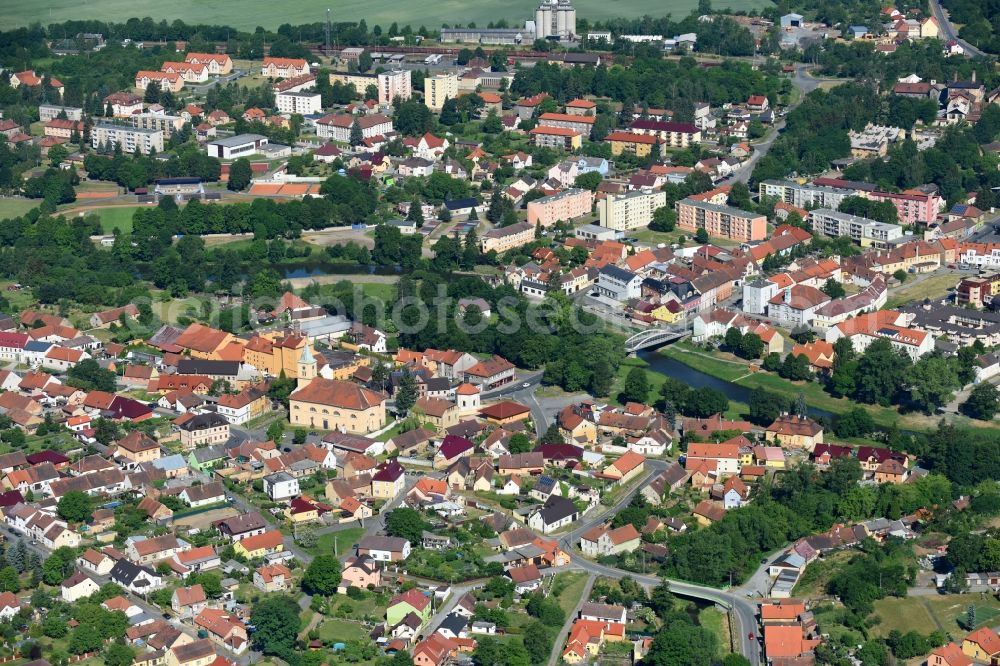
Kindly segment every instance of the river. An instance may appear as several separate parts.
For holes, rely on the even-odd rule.
[[[655,350],[646,350],[638,353],[638,357],[647,363],[650,370],[681,381],[694,388],[710,388],[720,391],[731,401],[748,404],[751,389],[741,385],[731,383],[712,376],[664,355]],[[833,414],[827,411],[810,407],[807,412],[814,418],[834,418]]]

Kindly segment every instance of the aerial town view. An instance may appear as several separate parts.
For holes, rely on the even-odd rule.
[[[10,0],[0,5],[0,663],[9,666],[1000,666],[1000,3],[996,0],[488,0],[475,2],[178,2],[168,10],[147,0]]]

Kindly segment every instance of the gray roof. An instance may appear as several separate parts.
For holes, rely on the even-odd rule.
[[[247,143],[263,140],[267,138],[258,134],[241,134],[230,137],[223,138],[211,141],[208,145],[215,145],[227,147],[241,146]]]

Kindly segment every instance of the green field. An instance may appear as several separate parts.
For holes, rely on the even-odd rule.
[[[119,207],[99,209],[94,211],[100,216],[103,231],[107,234],[111,234],[116,227],[123,233],[129,233],[132,229],[132,222],[133,214],[140,206],[130,206],[128,207]]]
[[[37,200],[17,198],[0,198],[0,219],[8,219],[20,216],[39,205],[42,200]]]
[[[483,0],[473,3],[462,0],[440,0],[429,5],[417,2],[398,3],[387,0],[345,0],[335,5],[334,21],[366,20],[369,27],[379,24],[386,28],[393,23],[437,28],[446,23],[452,25],[472,22],[484,26],[491,21],[505,19],[512,25],[520,25],[527,19],[533,19],[538,0]],[[169,17],[187,22],[227,25],[247,30],[260,26],[272,30],[285,23],[294,25],[322,21],[329,3],[308,0],[287,4],[260,0],[209,2],[198,0],[180,0],[170,6]],[[109,0],[79,2],[75,0],[7,0],[0,4],[0,24],[12,28],[35,22],[47,23],[87,19],[124,21],[131,17],[163,17],[163,5],[151,1]],[[679,19],[697,7],[696,0],[614,0],[610,2],[599,0],[576,0],[577,19],[600,20],[618,17],[662,16],[668,14]],[[766,0],[714,0],[714,9],[731,8],[745,10],[772,4]]]
[[[924,633],[937,629],[959,636],[962,632],[959,621],[965,618],[969,605],[976,605],[978,626],[994,625],[1000,612],[1000,601],[988,596],[983,597],[978,594],[965,594],[963,595],[943,595],[900,598],[888,598],[874,602],[875,613],[883,620],[873,628],[877,635],[885,636],[895,628],[901,632],[916,631]]]

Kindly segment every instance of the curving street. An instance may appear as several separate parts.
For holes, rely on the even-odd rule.
[[[648,459],[645,463],[650,472],[614,505],[595,515],[585,522],[581,522],[574,530],[558,537],[561,548],[570,555],[573,567],[589,573],[619,579],[628,576],[650,589],[666,581],[674,595],[715,603],[732,611],[731,616],[735,630],[740,638],[740,652],[754,664],[761,663],[762,651],[758,638],[757,608],[744,591],[733,592],[672,579],[634,573],[600,564],[583,557],[575,547],[583,533],[603,523],[626,507],[634,495],[658,473],[668,466],[668,461]],[[749,639],[750,634],[754,634],[754,640]]]
[[[939,0],[930,0],[930,4],[932,12],[938,23],[942,34],[949,40],[954,40],[963,48],[967,56],[984,57],[987,55],[982,51],[959,37],[956,30],[941,6]]]

